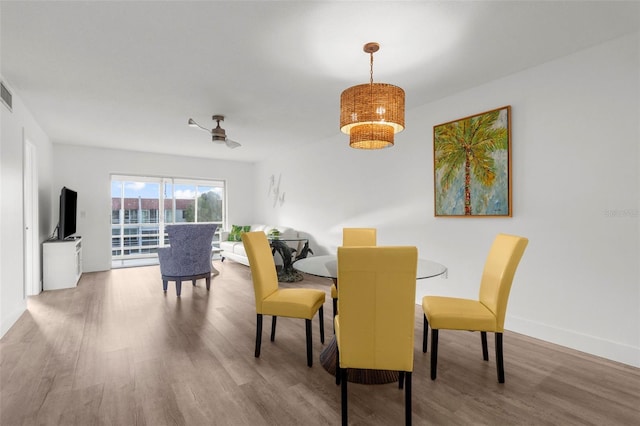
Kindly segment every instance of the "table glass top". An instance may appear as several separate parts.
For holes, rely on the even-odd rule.
[[[334,279],[337,278],[337,260],[336,255],[322,255],[309,257],[296,261],[293,265],[294,269],[307,274]],[[416,279],[424,279],[439,276],[447,273],[447,268],[442,264],[432,261],[424,259],[418,259],[417,272]]]
[[[268,241],[281,241],[292,242],[299,241],[307,241],[308,239],[309,238],[305,238],[293,237],[292,238],[286,237],[281,237],[269,236],[267,237]]]

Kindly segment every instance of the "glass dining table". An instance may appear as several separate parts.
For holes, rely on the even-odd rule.
[[[314,256],[301,259],[293,263],[293,268],[300,272],[315,276],[332,279],[334,283],[338,287],[337,260],[336,255],[326,255]],[[350,369],[347,377],[350,382],[365,384],[380,384],[394,382],[398,380],[398,371]],[[437,262],[424,259],[418,259],[416,278],[418,280],[441,276],[441,277],[447,277],[447,267]],[[335,375],[335,370],[337,347],[335,335],[324,350],[320,353],[320,362],[323,368],[333,375]]]

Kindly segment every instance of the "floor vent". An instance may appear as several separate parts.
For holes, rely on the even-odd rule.
[[[12,95],[11,93],[1,81],[0,84],[0,93],[2,101],[7,108],[11,111],[12,111]]]

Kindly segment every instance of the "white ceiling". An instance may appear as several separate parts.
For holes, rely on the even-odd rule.
[[[369,81],[369,57],[361,50],[365,42],[378,41],[382,48],[374,57],[374,81],[395,84],[405,89],[408,109],[640,29],[640,2],[466,1],[254,1],[0,1],[0,71],[7,85],[14,90],[54,142],[244,161],[258,161],[282,150],[291,151],[304,144],[316,143],[339,134],[339,95],[347,87]],[[233,150],[213,143],[207,133],[187,126],[188,117],[207,127],[213,127],[212,114],[224,114],[227,136],[243,145]]]

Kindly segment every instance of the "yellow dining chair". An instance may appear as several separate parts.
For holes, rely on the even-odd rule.
[[[376,228],[343,228],[343,241],[342,246],[376,246],[377,231]],[[337,315],[337,288],[334,282],[330,287],[333,306],[333,316]]]
[[[342,425],[347,425],[347,385],[349,368],[399,371],[399,388],[405,388],[405,420],[407,425],[411,425],[411,376],[413,368],[417,255],[417,247],[397,247],[381,246],[379,247],[338,247],[338,293],[339,313],[334,319],[337,343],[336,370],[336,383],[341,384]]]
[[[428,327],[431,326],[431,379],[436,380],[438,345],[438,332],[442,329],[480,331],[483,355],[483,360],[488,361],[487,332],[495,332],[495,346],[498,383],[504,383],[503,346],[503,334],[505,317],[508,299],[513,279],[518,265],[528,243],[528,238],[503,234],[498,234],[493,243],[486,260],[481,280],[479,294],[479,300],[475,300],[436,296],[425,296],[422,301],[422,305],[424,313],[423,352],[427,352]]]
[[[278,278],[271,250],[265,232],[244,232],[241,237],[248,256],[254,289],[257,317],[257,323],[255,353],[255,357],[260,357],[263,315],[272,315],[271,342],[275,339],[276,324],[277,316],[305,319],[306,331],[307,363],[309,367],[313,365],[311,320],[318,311],[321,343],[324,343],[323,305],[326,295],[324,291],[315,289],[293,288],[280,289],[278,285]]]

